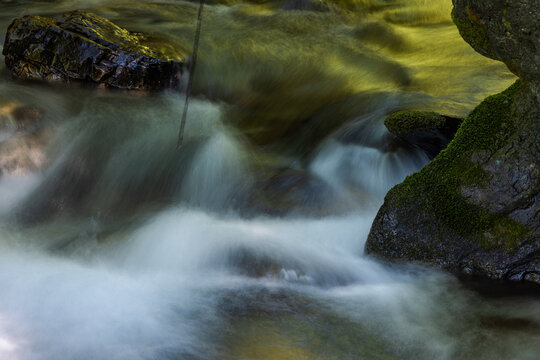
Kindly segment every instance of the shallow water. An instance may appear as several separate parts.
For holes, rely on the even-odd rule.
[[[10,79],[2,62],[0,66],[0,106],[12,102],[38,106],[45,110],[46,137],[39,138],[35,149],[47,158],[42,166],[0,176],[0,360],[83,359],[324,359],[537,359],[540,352],[540,300],[533,296],[485,296],[470,290],[450,275],[419,267],[384,265],[364,255],[363,247],[373,219],[388,189],[428,162],[427,156],[417,149],[387,146],[393,139],[382,124],[386,113],[405,108],[433,109],[452,115],[464,115],[486,96],[502,90],[514,80],[503,65],[479,56],[462,41],[449,16],[450,1],[401,0],[311,1],[312,8],[325,11],[288,10],[308,1],[230,1],[213,1],[206,7],[195,86],[196,96],[190,106],[184,146],[175,152],[176,134],[184,99],[177,93],[145,94],[16,82]],[[134,31],[152,32],[171,39],[180,53],[190,49],[197,3],[178,1],[0,1],[0,34],[2,38],[11,19],[23,13],[53,14],[78,8],[93,10]],[[12,156],[0,142],[0,160]]]

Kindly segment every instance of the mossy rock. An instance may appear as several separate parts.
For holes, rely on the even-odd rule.
[[[453,0],[454,6],[452,17],[462,36],[476,51],[488,57],[505,62],[510,70],[527,82],[540,86],[540,59],[538,53],[540,46],[540,29],[537,25],[539,21],[540,5],[539,0],[523,0],[519,1],[497,0]]]
[[[449,144],[463,120],[458,118],[442,115],[431,111],[405,110],[390,114],[391,115],[387,116],[384,123],[389,131],[404,141],[425,151],[428,156],[432,159]]]
[[[502,61],[521,79],[503,93],[489,97],[468,116],[448,147],[420,172],[410,176],[388,193],[371,229],[366,245],[366,252],[388,259],[414,261],[432,264],[451,271],[485,279],[525,282],[540,285],[540,121],[540,60],[537,50],[540,46],[540,31],[537,26],[540,3],[536,0],[525,0],[511,3],[506,0],[454,0],[453,18],[463,38],[478,52],[488,57]]]
[[[184,57],[178,54],[164,53],[161,49],[171,48],[166,46],[156,46],[155,41],[150,42],[147,35],[132,33],[95,14],[81,11],[74,11],[56,18],[28,15],[15,19],[8,29],[3,50],[7,67],[15,77],[23,79],[55,81],[70,81],[75,80],[103,84],[110,87],[129,89],[163,89],[177,86],[183,69]]]
[[[442,151],[433,161],[418,173],[412,175],[389,192],[375,220],[366,245],[367,252],[387,259],[417,261],[436,265],[455,272],[497,280],[528,281],[540,284],[540,139],[540,109],[537,98],[528,86],[519,81],[504,92],[488,98],[469,115],[446,150]]]

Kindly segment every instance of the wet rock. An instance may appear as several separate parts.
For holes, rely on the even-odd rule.
[[[536,282],[535,277],[539,269],[539,209],[538,200],[540,189],[538,166],[538,138],[528,133],[538,134],[540,130],[537,123],[538,109],[530,89],[518,83],[506,92],[488,99],[469,116],[456,138],[446,151],[420,173],[412,176],[390,192],[374,223],[366,249],[387,258],[425,261],[458,272],[495,279]]]
[[[9,27],[6,36],[3,52],[7,66],[15,77],[23,79],[55,81],[66,81],[77,80],[101,84],[111,87],[127,89],[159,89],[177,86],[183,69],[183,59],[172,59],[164,53],[150,47],[145,43],[146,35],[142,34],[132,33],[95,14],[81,11],[75,11],[62,15],[57,19],[53,18],[29,15],[15,19]],[[157,47],[153,41],[152,46]]]
[[[2,78],[7,75],[7,70],[3,61],[0,61],[0,77],[2,77]],[[0,47],[0,52],[4,51],[3,50],[3,48],[1,45]]]
[[[404,141],[411,145],[421,148],[432,160],[442,150],[447,147],[450,142],[454,137],[463,120],[458,118],[438,114],[434,112],[410,110],[405,110],[394,113],[385,118],[385,125],[389,131]]]
[[[267,254],[263,253],[258,253],[247,247],[241,247],[230,252],[228,259],[229,265],[241,274],[246,276],[258,278],[268,276],[276,277],[282,269],[282,265],[279,260],[273,258]]]
[[[478,52],[493,59],[503,61],[511,71],[523,79],[536,85],[540,84],[540,55],[538,51],[540,47],[540,29],[538,25],[540,9],[540,3],[536,0],[522,0],[518,1],[494,0],[489,1],[479,0],[454,0],[453,18],[463,38]]]
[[[524,0],[508,5],[508,1],[455,0],[454,19],[464,38],[480,53],[505,62],[511,70],[522,78],[503,93],[487,98],[464,121],[450,145],[422,170],[408,178],[389,192],[374,222],[366,244],[366,252],[386,259],[424,262],[474,278],[528,283],[540,285],[540,121],[540,98],[539,94],[540,62],[537,52],[540,42],[537,30],[530,27],[538,22],[535,16],[540,12],[540,4],[535,0]]]
[[[417,261],[433,264],[457,273],[496,280],[537,282],[540,271],[540,176],[539,166],[540,152],[540,125],[537,120],[540,115],[540,109],[529,88],[519,82],[504,93],[488,98],[468,116],[450,146],[420,172],[411,176],[388,193],[371,229],[366,246],[367,252],[387,259]]]
[[[329,185],[317,177],[305,171],[287,168],[274,170],[270,176],[261,175],[254,188],[254,192],[248,202],[248,207],[250,211],[267,214],[280,216],[291,213],[296,213],[305,215],[316,216],[326,215],[340,211],[336,202],[336,195]]]

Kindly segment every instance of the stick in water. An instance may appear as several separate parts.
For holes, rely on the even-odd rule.
[[[189,101],[192,85],[197,58],[198,48],[199,41],[201,28],[202,18],[202,13],[204,5],[205,0],[200,0],[200,4],[198,14],[197,25],[194,42],[192,59],[191,60],[189,70],[189,78],[187,87],[186,92],[185,104],[182,117],[178,136],[177,149],[181,147],[183,140],[183,135],[186,122]]]

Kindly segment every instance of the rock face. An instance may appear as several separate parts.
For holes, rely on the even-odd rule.
[[[452,16],[463,38],[478,52],[493,59],[503,61],[509,69],[522,79],[536,84],[540,84],[540,29],[539,25],[540,2],[533,0],[520,0],[516,1],[502,0],[453,0],[454,6]]]
[[[15,19],[8,29],[3,50],[7,66],[15,77],[34,80],[62,81],[79,80],[103,84],[110,87],[128,89],[159,89],[177,86],[183,67],[182,59],[172,59],[160,52],[152,49],[145,44],[145,35],[132,33],[95,14],[81,11],[75,11],[63,15],[57,19],[38,16],[25,16]]]
[[[504,61],[521,79],[503,93],[488,98],[467,117],[449,146],[421,171],[409,177],[389,192],[375,220],[366,245],[366,252],[388,259],[414,261],[432,264],[454,272],[487,279],[521,281],[540,285],[540,102],[539,97],[540,61],[537,57],[539,40],[532,28],[538,24],[534,14],[538,14],[540,4],[535,0],[524,0],[507,5],[509,1],[454,0],[454,19],[465,39],[482,54]]]
[[[406,110],[390,114],[385,120],[385,125],[389,131],[408,144],[421,148],[432,159],[437,155],[447,146],[454,137],[463,120],[458,118],[438,114],[434,112],[410,110]]]

